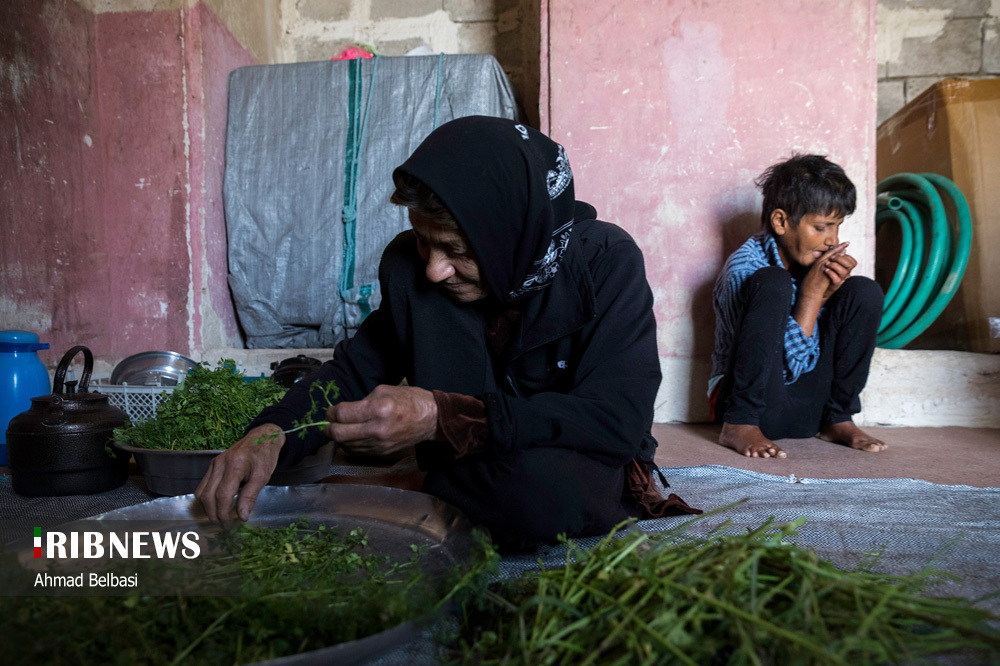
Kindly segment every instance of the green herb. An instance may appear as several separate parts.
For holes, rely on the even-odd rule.
[[[300,521],[280,530],[243,526],[230,536],[241,545],[241,554],[217,560],[203,576],[221,579],[242,578],[242,594],[237,597],[204,596],[52,597],[0,597],[5,626],[0,635],[0,650],[7,664],[151,664],[239,664],[279,658],[358,639],[430,614],[456,595],[460,596],[495,562],[496,556],[487,546],[469,566],[434,576],[425,565],[429,549],[415,545],[407,556],[396,560],[376,552],[364,530],[356,529],[344,534]]]
[[[196,366],[164,402],[159,404],[154,417],[144,422],[115,429],[113,436],[115,441],[132,446],[154,449],[209,450],[226,449],[242,437],[246,428],[262,409],[278,401],[286,390],[268,377],[246,382],[243,375],[236,371],[233,360],[220,360],[215,370],[201,365]]]
[[[320,418],[325,414],[327,408],[333,405],[334,401],[340,397],[340,390],[335,381],[331,380],[325,384],[314,382],[309,388],[311,403],[310,409],[303,418],[293,422],[293,428],[283,431],[288,434],[298,431],[300,439],[306,437],[306,429],[310,427],[326,428],[331,422]]]
[[[678,530],[656,535],[633,532],[620,537],[609,536],[586,552],[569,540],[566,564],[560,568],[530,572],[515,580],[502,582],[485,593],[485,607],[467,616],[452,652],[455,662],[482,664],[691,664],[836,664],[909,662],[932,655],[960,651],[996,655],[1000,642],[994,616],[964,600],[926,597],[920,593],[937,577],[930,570],[907,576],[881,575],[867,571],[845,572],[807,550],[785,542],[805,520],[782,525],[770,521],[744,535],[713,534],[677,542]]]

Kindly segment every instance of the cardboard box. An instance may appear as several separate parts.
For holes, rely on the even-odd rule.
[[[1000,274],[1000,257],[995,253],[1000,244],[1000,78],[979,80],[952,79],[937,83],[906,105],[877,129],[877,182],[900,172],[934,172],[951,179],[965,195],[972,215],[973,235],[969,264],[958,292],[934,324],[909,344],[906,348],[943,349],[983,352],[1000,352]],[[877,275],[891,279],[898,251],[882,251],[877,243]],[[883,244],[891,249],[892,241]]]

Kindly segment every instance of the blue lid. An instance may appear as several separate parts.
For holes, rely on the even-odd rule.
[[[39,338],[37,334],[21,330],[12,329],[8,330],[0,331],[0,352],[36,351],[42,349],[49,349],[49,343],[39,343]]]

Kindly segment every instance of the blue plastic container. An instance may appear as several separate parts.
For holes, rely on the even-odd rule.
[[[0,330],[0,466],[8,465],[6,438],[6,431],[11,418],[31,408],[31,398],[49,395],[52,391],[48,371],[37,355],[37,350],[50,348],[48,343],[39,343],[39,336],[28,331],[16,330]]]

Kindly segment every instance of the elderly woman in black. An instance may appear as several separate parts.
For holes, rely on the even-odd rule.
[[[506,119],[467,116],[439,127],[395,170],[393,202],[407,208],[413,229],[397,236],[384,251],[380,267],[381,305],[308,381],[299,382],[279,404],[262,412],[243,439],[216,460],[196,492],[211,517],[225,517],[240,483],[245,483],[235,507],[243,520],[274,467],[292,464],[331,439],[349,453],[380,456],[414,454],[424,475],[422,490],[451,503],[488,528],[501,549],[516,551],[557,537],[603,534],[624,519],[695,511],[673,494],[664,499],[650,478],[656,444],[650,433],[654,399],[660,380],[651,292],[646,280],[641,252],[629,235],[615,225],[596,220],[594,207],[575,200],[572,173],[564,148],[533,129]],[[329,428],[302,439],[282,435],[310,406],[309,383],[333,379],[341,387],[340,401],[328,409]]]

